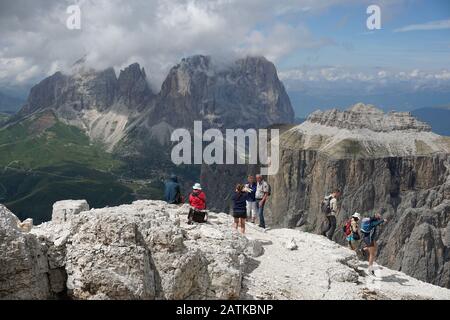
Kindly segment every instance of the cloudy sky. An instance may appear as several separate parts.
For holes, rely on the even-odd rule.
[[[297,104],[296,94],[330,95],[347,92],[351,95],[352,90],[369,94],[400,90],[405,93],[438,91],[446,95],[450,90],[450,2],[445,0],[369,0],[134,0],[0,0],[0,89],[28,88],[33,84],[58,70],[67,71],[76,60],[86,55],[89,64],[97,69],[112,66],[117,70],[136,61],[144,66],[154,88],[159,87],[168,70],[183,57],[195,54],[208,54],[223,60],[248,54],[265,56],[276,64],[280,75]],[[367,30],[367,6],[375,3],[381,7],[381,30]],[[77,3],[81,10],[81,30],[70,30],[66,27],[67,7]]]

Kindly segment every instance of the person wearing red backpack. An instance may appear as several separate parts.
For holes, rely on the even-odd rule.
[[[206,208],[206,196],[201,187],[200,183],[194,183],[193,190],[189,196],[189,203],[191,207],[188,216],[188,224],[192,224],[193,221],[200,223],[207,222],[207,215],[205,210]]]
[[[358,243],[357,243],[360,239],[359,226],[360,214],[356,211],[352,216],[347,222],[343,230],[349,245],[350,250],[356,250],[358,246]]]

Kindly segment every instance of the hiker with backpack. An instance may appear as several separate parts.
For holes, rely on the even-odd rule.
[[[322,235],[327,237],[331,241],[336,228],[336,216],[338,212],[338,207],[337,200],[341,197],[341,193],[340,189],[334,189],[334,191],[329,195],[325,197],[321,204],[321,209],[324,214],[326,218],[325,223],[322,228]]]
[[[207,214],[205,210],[206,208],[206,196],[201,187],[200,183],[195,183],[192,189],[193,189],[189,196],[189,200],[190,208],[188,216],[188,224],[192,224],[193,221],[199,223],[203,223],[207,221]]]
[[[174,174],[172,174],[168,180],[165,183],[164,198],[167,203],[172,204],[179,204],[183,202],[180,185],[178,182],[178,177]]]
[[[376,213],[373,217],[367,217],[362,219],[361,226],[361,231],[363,239],[365,246],[363,249],[363,253],[368,251],[369,257],[368,259],[369,263],[368,270],[370,274],[375,276],[373,265],[377,252],[377,247],[376,236],[377,226],[383,223],[387,222],[387,219],[383,219],[380,213]]]
[[[244,187],[249,190],[248,197],[246,204],[247,210],[247,219],[251,221],[253,223],[255,223],[257,212],[257,207],[255,195],[256,195],[257,185],[254,176],[250,175],[247,178],[247,183]]]
[[[358,241],[360,240],[359,227],[360,214],[356,211],[352,216],[346,223],[343,229],[345,235],[348,242],[349,248],[354,251],[357,249],[358,245]]]
[[[256,176],[257,185],[256,187],[255,198],[258,212],[259,220],[259,227],[263,228],[264,229],[266,228],[264,216],[264,207],[267,200],[271,192],[269,184],[263,179],[262,175],[258,174]]]
[[[246,204],[248,200],[251,189],[246,188],[243,184],[238,184],[235,189],[235,191],[232,197],[233,203],[233,216],[234,220],[233,227],[237,230],[239,226],[243,235],[245,232],[245,224],[247,217],[247,211]]]

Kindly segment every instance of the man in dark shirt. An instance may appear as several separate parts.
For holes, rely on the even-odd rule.
[[[164,195],[165,201],[169,203],[170,204],[178,204],[182,202],[181,199],[181,192],[179,183],[176,175],[172,174],[170,178],[165,183],[165,190]]]

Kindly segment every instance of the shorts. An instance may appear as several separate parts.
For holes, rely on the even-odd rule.
[[[233,212],[233,217],[236,218],[242,218],[246,219],[247,217],[247,216],[246,212]]]
[[[256,217],[257,215],[257,206],[256,201],[247,201],[246,203],[247,217],[249,218]]]
[[[374,240],[372,235],[370,234],[366,234],[363,236],[363,240],[366,246],[367,247],[371,247],[375,246],[375,240]]]

